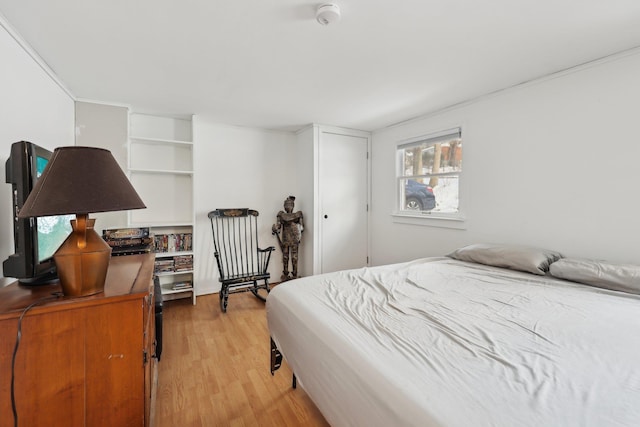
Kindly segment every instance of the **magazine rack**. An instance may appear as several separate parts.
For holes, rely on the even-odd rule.
[[[257,210],[244,209],[217,209],[208,213],[212,228],[215,256],[219,273],[219,280],[222,286],[219,294],[221,311],[226,313],[229,294],[249,291],[262,301],[266,301],[266,295],[270,291],[269,284],[270,274],[267,270],[274,245],[264,249],[259,248],[258,243],[257,218],[259,214]]]

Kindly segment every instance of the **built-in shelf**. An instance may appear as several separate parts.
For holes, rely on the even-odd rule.
[[[186,175],[192,175],[194,171],[188,170],[173,170],[151,169],[142,169],[133,168],[129,169],[129,173],[134,173],[157,174],[165,174]]]
[[[151,138],[136,136],[130,136],[129,139],[138,141],[142,143],[159,144],[157,143],[164,144],[171,144],[182,145],[180,144],[189,145],[193,145],[193,142],[189,141],[177,140],[164,139],[158,138]]]
[[[190,119],[131,113],[129,117],[129,162],[128,166],[129,178],[147,207],[144,209],[129,211],[129,225],[133,227],[149,227],[151,235],[190,234],[192,240],[195,235],[195,221],[193,195],[193,156],[192,125]],[[194,272],[192,267],[189,271],[156,272],[165,299],[184,298],[192,298],[193,304],[196,304],[197,284],[194,279]],[[168,260],[174,257],[191,256],[193,266],[196,262],[194,252],[189,251],[156,252],[156,260]],[[192,284],[192,288],[172,289],[175,283],[188,282]]]
[[[177,228],[184,229],[182,228],[192,227],[192,222],[155,222],[135,223],[130,223],[131,227],[148,227],[152,229],[163,228]]]
[[[192,288],[186,289],[176,290],[169,288],[162,287],[162,291],[163,295],[168,295],[183,294],[187,292],[193,292],[193,290]]]

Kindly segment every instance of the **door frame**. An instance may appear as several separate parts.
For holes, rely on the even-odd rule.
[[[313,272],[314,275],[321,274],[322,258],[322,222],[323,208],[321,204],[322,198],[322,187],[320,184],[320,146],[323,134],[334,134],[346,136],[360,137],[366,140],[367,149],[366,166],[366,195],[367,207],[365,219],[366,219],[366,235],[367,265],[369,265],[371,249],[371,223],[370,219],[371,209],[371,150],[372,140],[370,132],[331,126],[313,124],[313,152],[314,164],[313,171],[314,199],[313,203],[314,207],[314,225]]]

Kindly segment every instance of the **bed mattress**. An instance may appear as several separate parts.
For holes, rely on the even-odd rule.
[[[445,426],[449,427],[496,426],[640,426],[640,297],[551,278],[443,258],[428,258],[405,263],[332,273],[299,279],[275,286],[267,298],[267,316],[270,334],[303,387],[332,426]]]

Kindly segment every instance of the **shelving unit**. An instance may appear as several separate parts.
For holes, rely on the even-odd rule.
[[[155,251],[156,261],[156,270],[154,274],[159,278],[164,300],[169,300],[179,298],[192,297],[195,305],[195,292],[193,272],[194,253],[193,250],[193,228],[189,225],[182,226],[158,226],[152,227],[155,242],[169,241],[165,248],[160,244],[156,245]],[[191,286],[187,287],[177,288],[176,284],[183,284],[190,281]],[[166,239],[160,236],[177,236],[173,238],[169,237]],[[179,263],[181,259],[187,261],[184,263]],[[188,240],[185,245],[179,242],[184,242]]]
[[[159,116],[137,113],[129,113],[129,123],[128,170],[130,179],[148,209],[130,211],[128,222],[131,227],[149,227],[151,235],[190,234],[195,237],[195,223],[193,195],[193,157],[192,122],[190,118],[180,118]],[[191,298],[195,305],[197,284],[194,279],[193,266],[196,262],[192,246],[187,250],[173,249],[166,252],[156,252],[156,261],[168,261],[181,256],[190,256],[192,260],[192,269],[184,271],[156,272],[161,284],[164,299]],[[175,283],[191,281],[192,288],[174,289]]]

